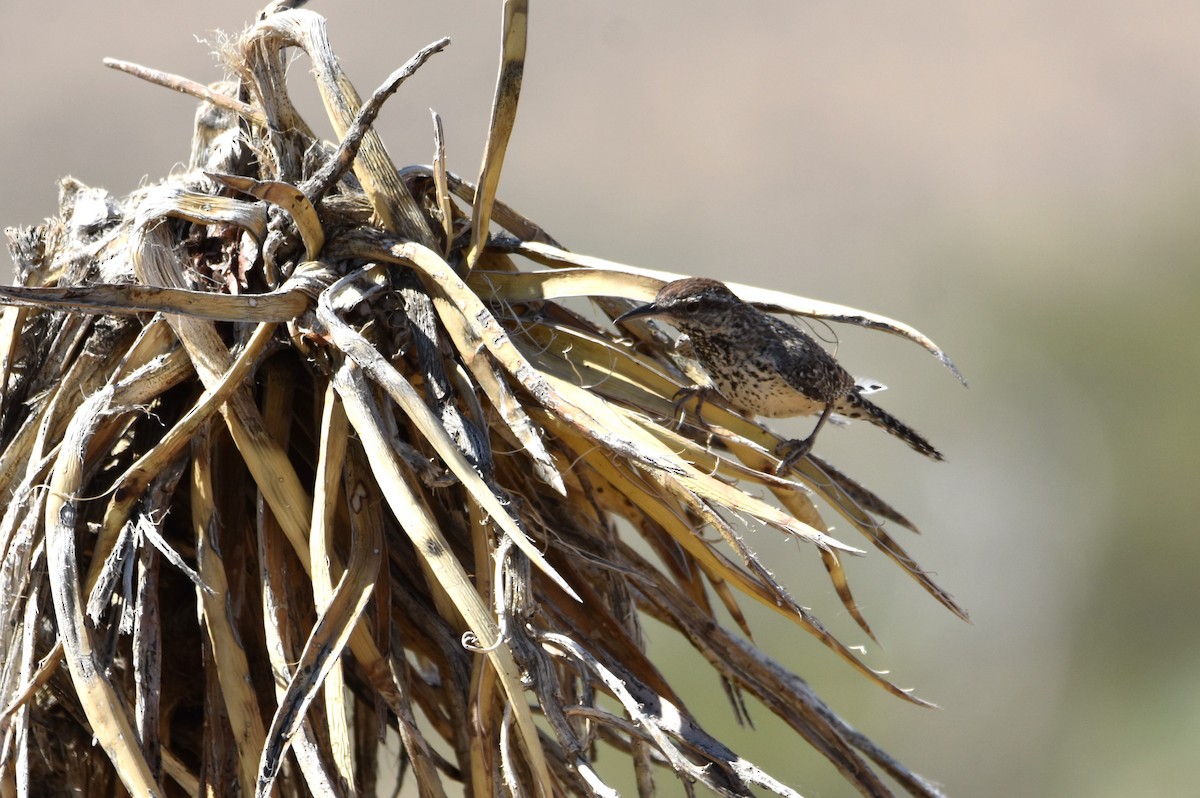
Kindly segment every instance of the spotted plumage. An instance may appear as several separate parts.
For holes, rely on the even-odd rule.
[[[702,278],[687,278],[668,283],[659,290],[653,303],[631,310],[616,321],[640,317],[661,317],[688,336],[698,361],[712,381],[714,388],[729,404],[747,414],[776,417],[820,414],[818,421],[808,439],[787,443],[786,465],[807,453],[824,422],[833,413],[850,418],[864,419],[906,442],[910,447],[938,461],[944,458],[930,443],[905,424],[868,400],[849,372],[807,333],[744,302],[718,281]]]

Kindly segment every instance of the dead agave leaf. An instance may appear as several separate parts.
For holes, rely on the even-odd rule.
[[[891,333],[911,340],[931,353],[965,385],[966,380],[944,351],[925,335],[905,323],[880,315],[842,305],[798,297],[782,292],[729,281],[726,285],[743,299],[772,312],[781,312],[852,324]],[[623,283],[636,290],[613,295],[644,302],[651,301],[660,284],[687,276],[679,273],[641,268],[589,256],[575,254],[541,242],[511,242],[505,249],[525,255],[538,262],[554,266],[565,264],[590,270],[607,270],[649,280]],[[522,275],[511,282],[529,291],[537,278]],[[573,284],[569,281],[553,281],[546,277],[546,284],[562,291]],[[542,288],[543,298],[558,298],[575,294],[561,293],[546,294],[547,289]],[[590,281],[604,278],[591,277],[582,279]]]
[[[489,610],[484,606],[466,574],[450,553],[451,549],[424,504],[410,487],[392,455],[390,447],[372,421],[375,416],[364,403],[365,384],[348,363],[335,377],[335,385],[346,403],[346,411],[351,423],[364,441],[369,453],[374,452],[371,462],[377,480],[386,487],[384,494],[397,517],[403,520],[406,532],[413,537],[416,548],[429,563],[467,621],[481,651],[488,656],[508,697],[535,774],[539,795],[552,795],[551,782],[536,729],[524,698],[518,671],[509,651],[500,638]],[[566,585],[557,574],[551,574],[555,581]]]
[[[192,500],[192,519],[197,535],[197,555],[201,579],[211,589],[201,592],[203,624],[208,634],[226,712],[238,750],[239,782],[244,795],[254,791],[257,780],[256,758],[264,749],[266,735],[259,712],[257,698],[245,676],[249,671],[249,666],[237,632],[230,622],[233,612],[229,604],[230,590],[220,549],[213,539],[219,524],[213,485],[213,457],[209,435],[202,433],[193,439]]]
[[[277,52],[288,46],[298,46],[305,51],[313,62],[313,73],[330,121],[339,139],[344,139],[362,103],[354,87],[342,70],[329,43],[325,20],[318,14],[302,9],[289,9],[261,18],[242,40],[242,55],[248,65],[257,62],[260,45],[266,53]],[[354,170],[373,209],[384,229],[409,236],[418,241],[432,243],[432,233],[426,217],[402,182],[376,131],[369,129],[364,136]]]
[[[50,584],[60,639],[80,703],[96,737],[113,763],[126,788],[133,794],[158,796],[164,794],[140,749],[125,703],[97,660],[92,640],[81,610],[83,602],[80,594],[75,536],[88,444],[103,416],[120,404],[116,392],[111,388],[95,393],[81,405],[68,429],[51,478],[45,512],[47,557],[50,568]]]
[[[323,18],[279,0],[224,50],[231,79],[209,86],[119,61],[108,64],[203,101],[187,169],[122,199],[64,180],[59,220],[8,235],[22,284],[0,290],[0,491],[0,783],[26,790],[40,782],[92,794],[160,794],[166,779],[187,793],[350,794],[377,786],[381,730],[395,730],[422,795],[444,796],[447,781],[463,781],[471,795],[616,795],[590,760],[604,746],[628,756],[640,791],[650,794],[658,768],[726,795],[796,794],[703,731],[647,652],[639,620],[646,614],[680,632],[713,668],[740,718],[751,695],[822,752],[864,795],[889,794],[875,767],[915,796],[939,793],[841,720],[800,681],[754,648],[746,596],[813,635],[871,682],[912,703],[925,703],[874,670],[793,597],[754,550],[754,525],[783,531],[815,547],[844,608],[869,635],[841,553],[865,553],[830,535],[826,512],[841,516],[954,613],[966,615],[888,534],[883,522],[913,525],[881,498],[816,456],[776,476],[778,434],[712,400],[677,399],[700,378],[697,367],[648,326],[614,331],[610,319],[676,276],[568,252],[533,221],[496,197],[517,104],[527,36],[525,0],[504,2],[501,63],[477,187],[449,171],[440,119],[434,114],[434,166],[396,169],[372,123],[385,100],[448,42],[423,47],[363,102],[334,57]],[[858,324],[912,339],[954,368],[938,346],[913,328],[872,313],[734,284],[740,295],[769,310]],[[319,142],[290,99],[285,72],[293,46],[306,52],[338,141]],[[44,729],[68,755],[52,763],[30,737]],[[599,313],[576,312],[567,297],[590,297]],[[490,239],[492,222],[516,239]],[[43,623],[48,595],[56,624]]]
[[[294,286],[284,286],[270,293],[251,295],[214,295],[210,293],[182,289],[140,285],[108,285],[98,284],[80,288],[29,288],[17,286],[0,286],[0,299],[12,305],[30,307],[56,307],[84,313],[103,314],[169,313],[216,320],[256,322],[282,322],[299,316],[311,303],[311,298]]]
[[[261,798],[269,796],[288,747],[304,718],[305,711],[335,666],[371,596],[381,562],[382,541],[374,535],[359,534],[352,539],[349,558],[337,586],[330,592],[296,666],[292,680],[281,698],[266,738],[266,747],[260,746],[261,760],[258,765],[255,794]],[[368,498],[365,485],[350,486],[351,514]],[[377,529],[373,524],[355,524],[350,527],[359,532],[375,533]]]
[[[543,374],[531,366],[522,354],[512,345],[507,333],[481,301],[435,253],[413,242],[400,242],[379,255],[416,265],[422,277],[428,279],[437,291],[448,297],[456,308],[466,329],[472,333],[473,341],[487,348],[500,365],[538,401],[560,416],[569,420],[592,437],[610,448],[661,470],[676,472],[679,468],[672,460],[646,452],[633,442],[612,434],[585,409],[565,398],[550,385]],[[587,394],[577,394],[576,398],[595,407]],[[447,325],[457,322],[443,319]]]
[[[507,145],[514,126],[523,75],[528,29],[528,0],[504,0],[500,63],[491,115],[477,190],[472,204],[472,237],[466,260],[468,271],[476,265],[488,239],[491,216]]]
[[[311,572],[315,605],[323,610],[328,609],[335,599],[335,579],[343,575],[334,572],[330,552],[334,545],[335,519],[341,494],[340,483],[345,466],[349,429],[345,412],[331,383],[327,388],[323,400],[317,473],[315,481],[313,524],[310,540],[313,568]],[[346,704],[346,684],[340,660],[333,658],[322,685],[330,743],[335,767],[341,782],[348,785],[355,783],[350,732],[350,711]],[[354,541],[361,550],[363,524],[352,524],[350,528],[360,530]],[[376,558],[373,571],[377,572],[381,538],[375,544],[372,556]],[[346,569],[363,567],[352,554]],[[379,535],[378,528],[368,524],[369,533]],[[365,496],[367,491],[363,487],[360,492]],[[348,509],[354,514],[355,506]],[[363,511],[359,503],[358,514]]]
[[[297,227],[305,246],[307,260],[312,260],[316,258],[324,244],[325,236],[315,208],[302,190],[290,184],[278,181],[261,181],[246,177],[206,172],[206,176],[223,185],[280,207],[291,216]]]
[[[286,539],[271,513],[263,513],[259,519],[256,542],[264,573],[262,582],[264,636],[273,673],[277,706],[281,703],[294,675],[292,665],[300,659],[301,645],[293,636],[293,602],[300,605],[301,596],[293,595],[289,589],[289,573]],[[336,794],[341,787],[332,774],[333,767],[322,755],[312,717],[305,717],[290,744],[308,787],[315,794]],[[287,439],[289,430],[286,421],[293,403],[292,386],[276,368],[267,373],[263,404],[271,435],[281,442]],[[353,466],[347,465],[347,478],[352,478]],[[316,587],[314,579],[313,590],[315,600]],[[368,511],[359,515],[373,515]]]
[[[679,387],[645,369],[641,369],[628,351],[570,329],[543,325],[525,329],[539,340],[542,368],[549,366],[546,358],[562,348],[571,351],[570,369],[586,384],[608,396],[641,406],[647,405],[646,386],[652,386],[657,395],[669,395]],[[830,479],[831,469],[805,459],[794,466],[801,477],[878,548],[896,562],[928,592],[958,616],[966,619],[966,612],[920,568],[896,541],[881,530],[878,523],[862,510],[858,498],[874,496],[865,490],[852,497],[842,487],[847,484],[857,485],[835,471],[839,479]],[[726,411],[707,405],[705,414],[718,417],[709,419],[730,433],[721,435],[743,462],[762,476],[758,480],[769,486],[779,501],[808,526],[815,526],[823,533],[824,527],[811,501],[785,480],[772,480],[768,476],[777,461],[764,453],[773,450],[780,439]],[[871,634],[869,625],[854,601],[844,572],[830,550],[822,549],[822,558],[843,604],[864,630]],[[701,470],[721,469],[729,461],[723,458],[709,459],[688,443],[675,441],[677,451],[688,452],[688,460],[702,464]],[[673,440],[678,437],[654,423],[646,427],[659,437]],[[740,491],[734,491],[731,499],[718,502],[735,509]],[[745,473],[725,467],[725,475],[746,477]],[[490,275],[477,274],[491,286]],[[628,386],[636,388],[636,394],[623,390]],[[556,337],[560,338],[559,347],[551,346]],[[846,547],[852,554],[863,552]],[[883,504],[889,515],[897,515]],[[563,376],[565,368],[555,372]],[[607,291],[613,287],[606,281]]]
[[[487,356],[477,350],[470,335],[463,326],[456,324],[446,324],[446,331],[459,351],[465,354],[465,363],[492,405],[505,421],[515,440],[531,456],[535,473],[546,483],[562,495],[567,495],[561,475],[540,437],[540,430],[533,425],[518,398],[495,368]],[[451,310],[445,309],[448,316]]]
[[[233,112],[246,119],[261,125],[266,124],[266,118],[260,109],[214,90],[210,87],[192,80],[116,58],[104,58],[102,62],[107,67],[130,74],[169,89],[187,94]]]
[[[490,513],[491,518],[507,532],[526,555],[572,596],[574,591],[545,559],[493,493],[477,474],[411,385],[384,360],[368,341],[340,320],[332,307],[345,281],[356,279],[359,275],[349,275],[323,295],[318,310],[318,317],[338,346],[377,381],[418,426],[455,474],[471,492],[474,499]]]

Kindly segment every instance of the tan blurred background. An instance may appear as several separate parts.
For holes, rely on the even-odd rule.
[[[804,675],[849,721],[956,796],[1173,796],[1193,794],[1200,775],[1200,667],[1197,401],[1200,347],[1191,317],[1200,294],[1200,56],[1200,4],[1170,0],[954,2],[717,2],[608,0],[604,3],[534,3],[524,96],[500,194],[574,250],[641,265],[756,283],[881,312],[911,322],[942,344],[972,381],[967,391],[920,349],[893,337],[841,329],[841,358],[854,371],[891,385],[880,401],[929,436],[949,456],[946,464],[928,463],[870,428],[826,431],[817,448],[893,501],[924,529],[909,548],[972,613],[973,626],[953,619],[878,555],[850,563],[851,579],[885,648],[871,647],[868,661],[942,706],[937,712],[910,707],[870,686],[810,640],[777,620],[756,615],[758,641]],[[56,179],[65,173],[122,194],[187,158],[193,102],[100,66],[102,56],[120,57],[208,81],[219,77],[210,49],[193,35],[238,30],[258,11],[255,2],[122,2],[0,4],[0,224],[34,223],[55,211]],[[454,40],[389,102],[379,126],[399,164],[431,160],[430,106],[445,117],[451,169],[470,177],[477,171],[496,59],[498,2],[352,2],[311,4],[329,18],[333,46],[363,94],[425,43],[445,34]],[[759,729],[731,732],[734,747],[810,796],[848,795],[835,773],[758,708],[751,708]],[[810,554],[758,529],[749,538],[801,598],[847,640],[861,642]],[[717,684],[678,647],[676,677],[691,680],[692,709],[714,727],[730,716]],[[670,651],[677,641],[652,626],[655,650]],[[293,83],[315,97],[301,59]]]

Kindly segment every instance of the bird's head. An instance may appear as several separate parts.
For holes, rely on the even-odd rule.
[[[721,282],[706,278],[686,278],[667,283],[657,292],[654,302],[633,309],[616,318],[617,323],[636,318],[661,318],[673,323],[708,325],[716,325],[744,303]]]

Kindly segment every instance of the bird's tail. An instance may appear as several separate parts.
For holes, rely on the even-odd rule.
[[[901,439],[915,450],[937,461],[945,460],[943,455],[921,435],[901,421],[867,399],[859,391],[854,390],[838,403],[834,411],[843,416],[854,419],[864,419]]]

